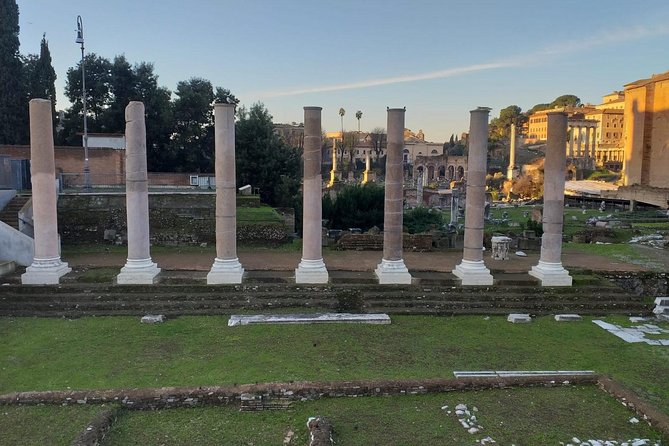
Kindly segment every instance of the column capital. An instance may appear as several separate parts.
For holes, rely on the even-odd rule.
[[[475,109],[470,111],[470,113],[488,113],[492,110],[490,107],[486,107],[480,106]]]
[[[236,104],[224,103],[222,103],[218,102],[214,104],[215,109],[216,108],[236,108]]]

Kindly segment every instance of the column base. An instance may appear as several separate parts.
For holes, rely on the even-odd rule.
[[[494,279],[489,270],[485,265],[483,261],[471,261],[463,259],[461,263],[456,266],[452,273],[461,280],[461,285],[466,286],[480,286],[493,285]]]
[[[398,260],[388,260],[382,259],[381,263],[377,267],[374,274],[376,275],[380,284],[412,284],[412,277],[409,273],[402,259]]]
[[[128,259],[125,265],[117,276],[116,279],[116,283],[120,285],[133,284],[154,284],[156,276],[160,273],[161,269],[157,267],[157,264],[152,262],[151,258],[138,260],[132,259]]]
[[[244,269],[237,258],[231,259],[223,259],[215,258],[215,260],[210,271],[207,275],[207,284],[241,284],[244,273]]]
[[[329,275],[325,265],[323,259],[311,260],[302,259],[295,271],[295,283],[311,283],[315,284],[322,283],[328,283],[329,279]]]
[[[533,268],[529,271],[529,275],[541,280],[541,286],[572,286],[572,278],[567,270],[563,268],[561,263],[551,263],[539,261],[538,265],[531,267]]]
[[[32,264],[26,268],[26,272],[21,275],[21,284],[39,285],[59,284],[59,278],[71,271],[67,263],[61,261],[59,257],[51,259],[34,259]]]

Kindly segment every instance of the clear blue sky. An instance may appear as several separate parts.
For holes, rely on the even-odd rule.
[[[386,107],[407,107],[406,126],[415,131],[422,128],[428,140],[440,142],[469,129],[469,110],[479,106],[492,107],[491,116],[498,116],[499,109],[515,103],[525,110],[540,102],[549,102],[561,94],[576,94],[584,102],[599,103],[601,96],[635,80],[669,70],[669,0],[585,0],[506,0],[334,0],[155,0],[19,0],[21,53],[38,53],[42,33],[46,32],[57,76],[58,108],[68,105],[63,95],[65,72],[81,58],[76,42],[76,16],[83,15],[86,50],[111,59],[121,53],[131,62],[153,62],[160,84],[174,90],[178,81],[194,77],[208,78],[214,85],[230,89],[246,106],[261,100],[277,122],[303,121],[303,105],[323,106],[323,129],[333,131],[340,129],[339,107],[346,108],[345,128],[356,129],[355,111],[362,110],[362,130],[386,126]]]

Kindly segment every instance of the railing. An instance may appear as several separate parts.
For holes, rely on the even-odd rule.
[[[213,174],[170,173],[148,172],[148,186],[150,190],[215,190],[215,179]],[[126,175],[113,173],[96,173],[90,172],[90,178],[91,190],[97,192],[125,192]],[[88,192],[85,186],[85,179],[83,173],[58,173],[59,188],[62,192]]]

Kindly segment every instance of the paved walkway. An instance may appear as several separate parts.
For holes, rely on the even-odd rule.
[[[256,250],[252,251],[240,250],[238,254],[240,261],[247,271],[293,271],[300,261],[301,252],[284,252]],[[373,271],[382,258],[382,251],[324,251],[324,260],[329,270],[356,271]],[[404,252],[404,260],[408,268],[413,271],[425,271],[450,272],[462,259],[462,252]],[[623,262],[599,255],[566,250],[563,256],[563,265],[567,268],[572,267],[594,270],[617,271],[644,271],[643,267],[635,264]],[[213,253],[178,252],[175,247],[175,252],[152,254],[153,259],[163,270],[181,270],[208,271],[211,267],[214,257]],[[63,260],[68,262],[71,267],[123,267],[127,256],[123,253],[79,253],[64,256]],[[513,272],[528,272],[539,260],[539,252],[529,253],[527,257],[518,257],[512,253],[507,261],[492,260],[489,253],[484,254],[484,260],[488,268],[494,271]],[[669,265],[669,257],[665,252],[656,254],[664,257],[665,264]]]

